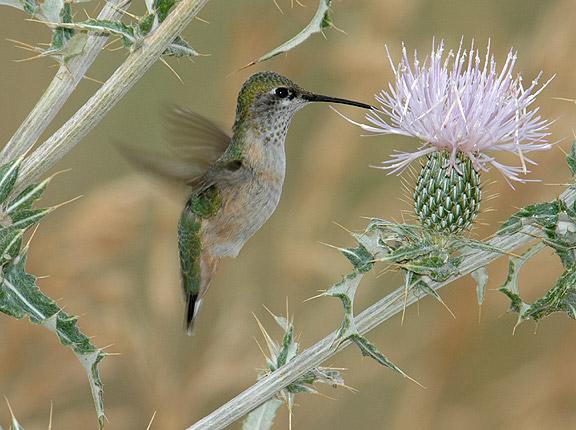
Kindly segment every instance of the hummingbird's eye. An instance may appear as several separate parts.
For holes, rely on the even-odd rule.
[[[289,95],[289,91],[288,89],[283,87],[280,87],[275,90],[276,97],[277,96],[280,98],[285,98]]]

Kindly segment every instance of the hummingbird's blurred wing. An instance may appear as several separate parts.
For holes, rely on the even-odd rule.
[[[132,146],[130,147],[118,145],[120,150],[126,158],[144,170],[148,171],[165,178],[189,185],[193,185],[224,152],[230,143],[231,137],[217,125],[203,116],[181,107],[172,107],[165,115],[165,122],[168,135],[168,145],[164,151],[150,151],[138,150]]]

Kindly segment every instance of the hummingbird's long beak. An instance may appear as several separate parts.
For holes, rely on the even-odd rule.
[[[312,102],[322,102],[342,104],[349,105],[371,110],[375,109],[373,106],[363,103],[346,99],[338,98],[327,96],[310,93],[304,93],[301,97],[305,100]]]

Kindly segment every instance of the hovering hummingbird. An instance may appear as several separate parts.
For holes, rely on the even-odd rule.
[[[186,324],[188,335],[192,333],[193,324],[221,257],[236,257],[248,239],[262,227],[278,206],[284,180],[286,163],[284,145],[289,125],[295,112],[312,102],[326,102],[350,105],[371,110],[370,105],[354,101],[320,95],[304,90],[288,79],[274,72],[261,72],[253,75],[244,83],[238,95],[236,115],[231,137],[215,124],[195,113],[179,108],[173,110],[171,117],[177,160],[164,160],[158,157],[139,161],[149,168],[166,176],[182,178],[193,189],[179,220],[178,239],[182,284],[186,298]]]

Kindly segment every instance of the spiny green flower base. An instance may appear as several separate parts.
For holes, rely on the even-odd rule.
[[[429,156],[421,171],[413,196],[415,211],[421,223],[425,228],[444,233],[459,233],[470,227],[476,218],[479,211],[481,199],[480,178],[468,157],[458,153],[454,167],[450,167],[449,162],[450,157],[449,152],[435,152]]]

